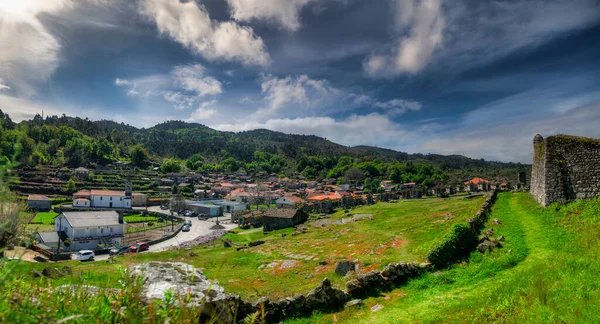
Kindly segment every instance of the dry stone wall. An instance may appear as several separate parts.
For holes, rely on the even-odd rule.
[[[545,139],[538,134],[533,139],[534,151],[531,185],[531,194],[542,206],[547,206],[555,202],[564,203],[580,199],[589,199],[600,196],[600,140],[566,135],[558,135],[549,137]]]

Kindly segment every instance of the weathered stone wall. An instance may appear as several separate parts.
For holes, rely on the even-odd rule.
[[[534,152],[531,185],[531,194],[541,205],[546,206],[554,202],[563,203],[579,199],[590,199],[600,195],[600,140],[566,135],[557,135],[543,139],[539,134],[534,137]]]

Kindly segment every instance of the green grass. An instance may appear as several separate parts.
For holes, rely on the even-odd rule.
[[[600,200],[576,202],[562,207],[555,205],[543,209],[527,194],[514,194],[506,193],[500,195],[490,219],[497,218],[504,222],[498,226],[488,222],[488,227],[494,228],[496,235],[506,236],[503,248],[484,255],[474,251],[467,263],[457,265],[438,273],[432,273],[411,281],[404,287],[365,300],[363,306],[335,314],[314,314],[312,318],[290,319],[289,323],[330,323],[334,321],[360,323],[387,323],[391,322],[424,323],[462,323],[466,322],[483,323],[491,322],[504,323],[600,323],[600,314],[597,309],[600,296],[600,283],[598,279],[600,248]],[[370,307],[377,303],[383,305],[383,309],[377,312],[371,312]]]
[[[161,223],[157,222],[153,222],[151,226],[148,226],[147,224],[142,227],[136,227],[128,226],[126,223],[125,228],[125,233],[134,233],[147,230],[165,227],[167,226],[171,227],[171,223],[166,221]]]
[[[125,222],[130,223],[150,222],[156,222],[158,219],[158,217],[152,216],[143,216],[140,214],[134,214],[136,215],[132,215],[124,216],[123,218]]]
[[[41,224],[50,225],[54,224],[54,219],[58,214],[54,212],[38,212],[36,216],[33,221],[35,223]]]
[[[365,220],[343,224],[333,224],[325,226],[310,226],[307,233],[293,236],[294,228],[273,231],[266,235],[260,229],[236,230],[237,234],[229,234],[225,237],[240,245],[244,245],[252,241],[263,240],[266,244],[238,251],[234,248],[225,248],[220,240],[208,245],[192,248],[198,257],[189,257],[189,251],[178,250],[127,256],[119,260],[127,265],[153,260],[186,262],[202,269],[207,277],[215,279],[230,293],[235,293],[252,300],[262,296],[277,298],[308,292],[325,278],[329,278],[335,286],[342,288],[348,279],[334,273],[337,260],[358,259],[362,272],[382,268],[390,262],[405,261],[423,262],[428,249],[447,232],[452,225],[470,218],[483,202],[484,198],[467,200],[460,199],[446,200],[410,201],[395,203],[382,203],[372,206],[359,207],[352,210],[351,214],[373,213],[374,220]],[[283,269],[279,266],[268,268],[269,263],[295,259],[296,263],[292,268]],[[330,216],[333,221],[350,216],[340,212]],[[88,283],[107,285],[106,281],[91,277]],[[81,271],[95,271],[93,264],[81,265]],[[326,261],[328,265],[319,265],[319,261]]]

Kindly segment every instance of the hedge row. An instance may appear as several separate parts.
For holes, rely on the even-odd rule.
[[[469,256],[470,252],[476,248],[478,243],[478,236],[488,217],[497,195],[496,191],[489,194],[481,208],[475,215],[475,217],[469,219],[466,224],[455,224],[450,231],[435,248],[429,251],[427,258],[435,267],[445,267],[451,264],[465,259]]]

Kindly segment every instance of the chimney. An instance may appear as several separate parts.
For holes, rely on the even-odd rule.
[[[117,211],[118,215],[118,222],[119,224],[123,224],[124,222],[123,215],[123,211]]]

